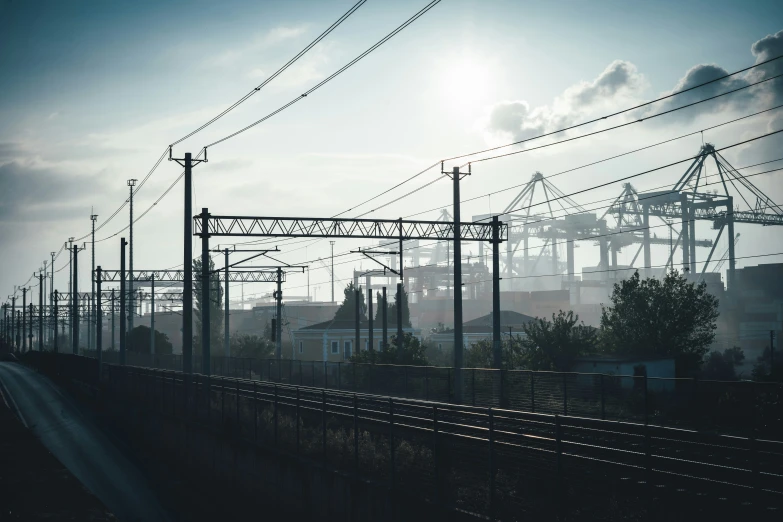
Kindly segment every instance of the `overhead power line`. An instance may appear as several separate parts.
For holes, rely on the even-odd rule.
[[[299,96],[260,119],[241,129],[205,146],[212,147],[236,136],[254,127],[286,109],[311,94],[325,85],[381,46],[419,18],[440,2],[440,0],[433,0],[418,12],[380,40],[348,63],[308,90]]]
[[[354,5],[336,21],[290,60],[260,84],[234,103],[217,115],[196,129],[187,134],[181,138],[171,143],[171,147],[198,133],[217,121],[257,93],[264,87],[291,66],[327,36],[364,4],[368,0],[361,0]]]

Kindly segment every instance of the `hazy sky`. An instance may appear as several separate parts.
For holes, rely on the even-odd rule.
[[[327,217],[346,210],[441,159],[557,129],[691,85],[783,53],[783,3],[774,1],[541,2],[445,0],[378,50],[313,95],[242,135],[209,149],[209,163],[196,167],[193,211],[207,206],[213,214]],[[127,198],[127,178],[143,179],[165,148],[258,85],[356,2],[198,1],[0,0],[0,285],[4,299],[69,238],[88,234],[92,207],[101,225]],[[710,126],[783,103],[783,81],[778,79],[717,101],[579,141],[476,164],[462,184],[463,200],[527,181],[536,170],[549,175]],[[277,109],[355,57],[426,4],[426,0],[371,0],[287,72],[221,121],[175,147],[175,156],[193,152]],[[166,268],[181,265],[183,185],[179,184],[134,227],[135,268]],[[691,156],[697,153],[703,137],[696,135],[649,150],[551,178],[566,194]],[[782,108],[704,133],[703,139],[721,147],[783,127]],[[450,209],[451,185],[443,180],[370,215],[395,219],[441,205]],[[783,229],[739,226],[738,257],[783,252]],[[724,153],[736,168],[783,157],[783,139],[772,137]],[[783,61],[648,109],[648,114],[783,72]],[[136,215],[146,210],[182,171],[175,163],[164,161],[135,198]],[[283,260],[295,264],[328,256],[328,241],[277,241]],[[520,188],[463,204],[463,217],[503,210]],[[440,176],[436,168],[399,189],[344,215],[355,217]],[[638,190],[673,185],[686,167],[678,166],[632,180]],[[119,268],[119,236],[96,243],[96,262],[106,268]],[[783,200],[783,176],[777,172],[754,177],[753,182],[779,203]],[[590,209],[621,191],[620,183],[574,197]],[[328,299],[328,273],[315,261],[310,279],[319,299]],[[100,241],[128,224],[127,207],[95,235]],[[585,243],[578,251],[577,266],[598,264],[597,248]],[[340,256],[337,274],[344,279],[363,263],[355,256]],[[306,295],[306,278],[290,276],[286,295]],[[371,242],[338,240],[336,255]],[[783,261],[782,256],[738,260],[738,266]],[[83,290],[89,278],[87,255],[79,263]],[[246,285],[245,294],[270,292],[270,285]],[[698,237],[714,238],[709,223],[699,222]],[[57,289],[67,288],[67,269],[55,275]],[[783,161],[741,171],[746,174],[783,166]],[[664,264],[666,249],[655,248],[652,264]],[[623,249],[619,261],[630,261],[636,248]],[[591,126],[553,139],[579,135],[601,127]],[[63,253],[54,266],[61,269],[68,256]],[[416,218],[436,219],[437,210]]]

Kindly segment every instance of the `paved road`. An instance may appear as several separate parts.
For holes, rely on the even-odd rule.
[[[161,506],[138,468],[126,458],[106,435],[87,417],[57,387],[44,377],[18,363],[2,362],[0,366],[0,382],[12,405],[21,415],[23,421],[51,452],[97,497],[123,522],[148,521],[168,521],[169,517]]]

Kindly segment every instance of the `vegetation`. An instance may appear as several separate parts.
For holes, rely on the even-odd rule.
[[[334,319],[336,320],[355,321],[356,294],[354,285],[351,281],[344,290],[344,297],[343,301],[335,314]],[[360,287],[359,292],[360,320],[366,319],[367,306],[365,302],[365,297],[362,289]]]
[[[429,364],[425,352],[425,348],[421,343],[418,338],[409,333],[405,333],[403,339],[403,345],[402,350],[399,349],[396,342],[397,336],[392,336],[390,342],[390,346],[383,350],[362,350],[355,353],[351,356],[350,362],[359,363],[393,364],[400,365],[424,366]]]
[[[491,340],[488,339],[477,342],[465,351],[464,360],[464,367],[469,368],[492,368],[494,360],[493,345]],[[502,368],[507,370],[518,369],[523,363],[523,341],[521,336],[512,337],[501,342],[501,354]]]
[[[762,356],[758,357],[755,365],[752,371],[752,379],[758,381],[783,381],[783,351],[776,349],[774,353],[774,362],[771,363],[770,350],[768,346],[764,349]]]
[[[525,338],[520,340],[521,347],[520,362],[526,369],[535,370],[568,371],[575,358],[595,350],[597,335],[597,330],[579,321],[579,317],[571,311],[565,312],[561,310],[557,315],[552,314],[552,321],[540,318],[524,325]]]
[[[129,351],[137,353],[151,354],[151,332],[148,326],[141,325],[133,328],[128,337],[128,343]],[[173,353],[173,346],[167,335],[155,330],[155,354],[162,355],[168,355]]]
[[[270,341],[268,337],[249,334],[235,334],[230,337],[230,345],[232,357],[245,358],[264,359],[273,358],[275,351],[275,344]]]
[[[745,358],[744,351],[740,348],[735,346],[722,352],[716,351],[711,351],[706,358],[701,370],[701,376],[703,379],[728,381],[729,380],[738,380],[739,376],[736,373],[736,367],[741,365]]]
[[[610,307],[603,307],[601,322],[601,345],[606,353],[640,356],[670,356],[675,358],[677,375],[688,377],[696,375],[710,346],[714,340],[718,313],[718,299],[707,292],[705,283],[691,283],[676,271],[671,271],[662,279],[649,278],[642,280],[637,272],[630,278],[614,285]]]
[[[402,297],[402,321],[403,327],[411,327],[409,304],[408,293],[403,286]],[[387,316],[389,324],[397,325],[397,308],[399,305],[398,301],[399,301],[396,291],[394,293],[394,302],[388,308]]]

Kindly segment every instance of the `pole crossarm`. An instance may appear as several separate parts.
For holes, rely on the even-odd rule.
[[[207,219],[208,232],[209,236],[306,237],[423,240],[454,241],[454,223],[439,221],[422,221],[402,220],[309,218],[225,216],[209,215]],[[490,241],[492,237],[492,224],[467,222],[460,224],[460,240],[465,241]],[[202,235],[201,217],[195,216],[193,221],[194,235]],[[505,240],[507,233],[507,225],[501,224],[501,241]]]
[[[156,282],[184,282],[185,277],[183,270],[133,270],[134,277],[133,278],[135,282],[150,282],[154,280]],[[248,270],[240,267],[239,271],[229,272],[229,282],[276,282],[276,272],[270,269],[246,271]],[[117,270],[101,270],[101,282],[116,282],[121,280],[121,271]],[[217,281],[225,282],[225,274],[222,272],[215,271],[214,275]],[[156,292],[156,299],[158,295]]]

